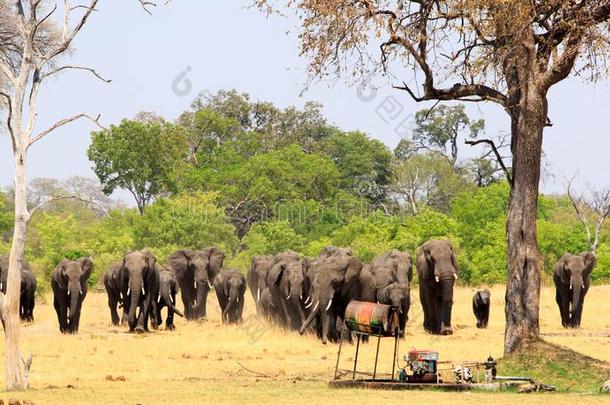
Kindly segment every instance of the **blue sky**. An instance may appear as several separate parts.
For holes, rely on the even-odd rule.
[[[299,56],[296,20],[265,16],[246,7],[249,1],[197,1],[175,0],[168,6],[158,6],[151,17],[142,11],[135,0],[109,1],[105,0],[78,38],[71,63],[94,67],[113,83],[105,84],[82,72],[67,73],[46,84],[41,93],[39,104],[40,115],[38,128],[43,129],[60,118],[82,112],[101,114],[104,125],[115,123],[140,111],[153,111],[171,120],[188,107],[198,92],[232,88],[249,93],[256,99],[270,101],[281,107],[300,105],[309,100],[321,101],[328,119],[344,129],[359,129],[393,147],[400,139],[395,127],[425,105],[415,103],[404,93],[384,87],[370,100],[358,95],[358,90],[343,83],[315,83],[301,96],[306,80],[306,61]],[[549,171],[553,175],[542,184],[544,192],[562,192],[566,178],[578,173],[582,183],[598,188],[610,186],[610,80],[593,85],[578,78],[572,78],[553,89],[550,96],[549,115],[554,125],[546,130],[544,148]],[[39,177],[64,178],[75,174],[94,177],[85,153],[93,125],[84,121],[63,128],[32,148],[29,161],[30,178]],[[484,115],[490,135],[509,130],[508,119],[504,112],[493,106],[476,105],[468,108],[473,115]],[[8,139],[0,136],[0,186],[12,183],[12,163]],[[192,88],[190,92],[172,92],[172,83],[183,71]],[[184,81],[178,84],[179,90],[189,89]],[[120,197],[128,201],[129,197],[121,192]]]

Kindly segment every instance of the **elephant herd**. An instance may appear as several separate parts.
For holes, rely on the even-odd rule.
[[[316,333],[323,343],[339,340],[346,308],[351,299],[392,305],[397,310],[400,334],[404,334],[411,304],[410,285],[413,279],[413,261],[410,253],[394,250],[377,256],[369,263],[364,263],[348,248],[330,246],[322,249],[318,257],[302,259],[298,253],[289,251],[269,256],[254,256],[245,277],[239,270],[223,269],[225,254],[215,246],[199,250],[179,250],[168,256],[167,265],[159,264],[152,253],[147,250],[127,252],[121,260],[109,267],[103,277],[112,325],[127,324],[132,332],[149,331],[148,323],[157,330],[163,322],[161,310],[167,307],[166,330],[174,330],[174,314],[190,320],[204,319],[207,314],[207,295],[213,287],[221,310],[222,323],[238,323],[242,321],[245,290],[249,288],[256,306],[257,314],[284,328],[304,333],[309,330]],[[459,276],[459,266],[453,246],[446,240],[429,240],[417,250],[415,259],[419,282],[419,295],[422,308],[424,329],[431,334],[450,335],[454,332],[451,325],[454,285]],[[82,306],[88,290],[88,280],[93,270],[92,258],[84,257],[76,260],[63,259],[50,274],[54,305],[61,333],[77,333]],[[585,298],[590,285],[590,275],[597,261],[592,253],[584,252],[579,255],[565,254],[554,267],[553,278],[556,288],[556,299],[564,328],[579,328]],[[20,316],[23,321],[32,322],[37,281],[28,264],[24,262],[21,272]],[[487,328],[491,299],[489,289],[476,291],[471,300],[477,328]],[[6,294],[8,257],[0,258],[0,290]],[[177,308],[178,291],[181,297],[184,312]]]

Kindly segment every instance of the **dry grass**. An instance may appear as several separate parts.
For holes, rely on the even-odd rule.
[[[141,336],[125,333],[124,329],[110,326],[105,294],[90,294],[86,299],[82,316],[80,335],[64,336],[58,332],[56,316],[50,303],[38,304],[35,312],[36,323],[24,328],[25,350],[34,352],[31,380],[32,389],[22,393],[0,393],[0,399],[6,400],[10,397],[30,399],[38,404],[109,403],[145,404],[164,403],[201,403],[270,402],[321,403],[329,400],[341,403],[389,400],[394,403],[432,401],[514,403],[517,399],[514,394],[418,392],[387,392],[356,390],[329,390],[326,383],[334,371],[337,345],[324,346],[313,337],[284,332],[260,323],[254,315],[253,304],[249,295],[246,305],[246,324],[221,328],[215,297],[209,296],[209,321],[204,323],[188,323],[177,317],[175,333],[160,331]],[[504,319],[503,306],[504,287],[492,287],[492,308],[489,330],[476,330],[470,302],[473,288],[460,288],[456,290],[454,313],[454,335],[450,337],[437,337],[424,334],[421,325],[421,308],[414,290],[410,326],[405,340],[401,342],[400,352],[404,353],[412,347],[439,349],[442,360],[484,360],[489,354],[499,358],[502,353]],[[567,332],[561,328],[552,288],[545,288],[542,293],[541,315],[543,332],[549,342],[567,346],[597,359],[610,361],[610,339],[596,334],[610,330],[610,285],[591,288],[587,298],[581,331]],[[572,401],[598,403],[606,397],[565,394],[531,394],[527,398],[528,403]],[[390,371],[392,342],[382,342],[380,369]],[[369,344],[362,349],[360,368],[364,369],[373,362],[374,344]],[[355,346],[346,345],[341,368],[350,368]],[[247,368],[260,374],[245,370],[238,362]]]

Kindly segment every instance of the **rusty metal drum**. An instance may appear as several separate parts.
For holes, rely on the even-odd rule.
[[[393,336],[399,327],[399,323],[398,316],[395,309],[391,306],[382,304],[352,300],[348,305],[345,312],[345,324],[348,329],[355,332],[385,336]]]

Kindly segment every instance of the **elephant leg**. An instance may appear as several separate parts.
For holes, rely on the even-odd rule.
[[[557,289],[556,294],[556,301],[559,307],[562,324],[563,327],[569,327],[570,323],[569,310],[569,301],[565,295],[560,293],[559,289]]]
[[[74,318],[74,322],[72,326],[72,333],[77,333],[79,329],[81,311],[82,309],[82,304],[84,300],[84,294],[83,296],[80,300],[76,309],[75,315]]]
[[[572,320],[572,327],[575,328],[579,328],[581,323],[581,319],[584,303],[584,299],[585,293],[583,293],[580,298],[579,304],[578,308],[573,315]]]
[[[172,308],[168,305],[168,309],[166,321],[166,329],[171,331],[175,330],[174,319],[174,312]],[[173,297],[175,303],[175,296],[171,296]]]
[[[192,300],[187,292],[186,293],[183,288],[181,295],[181,299],[183,303],[184,309],[184,315],[187,320],[189,320],[193,319],[193,311]]]
[[[117,310],[118,301],[119,301],[114,293],[109,293],[108,296],[108,306],[110,311],[112,324],[115,325],[115,326],[119,324],[119,316]]]
[[[203,291],[203,296],[202,301],[201,303],[197,303],[198,305],[198,310],[197,317],[200,319],[206,318],[207,314],[207,297],[209,292],[209,288]]]
[[[428,291],[424,287],[424,283],[420,281],[419,288],[420,300],[422,307],[423,314],[424,318],[423,323],[424,328],[427,332],[431,332],[430,321],[430,308],[428,302],[429,301],[427,295]]]
[[[240,323],[243,321],[243,311],[244,307],[245,295],[240,300],[237,307],[237,312],[236,321]]]
[[[161,302],[157,304],[156,312],[157,313],[153,314],[156,318],[156,322],[158,326],[162,326],[161,325],[163,321],[162,318],[162,314],[161,312],[164,306],[165,306],[163,302]],[[168,308],[168,319],[169,317],[169,306]],[[166,320],[166,324],[167,326],[167,322]]]
[[[65,334],[68,330],[67,319],[67,305],[64,299],[55,296],[54,301],[54,306],[57,313],[59,325],[60,325],[60,332]]]

